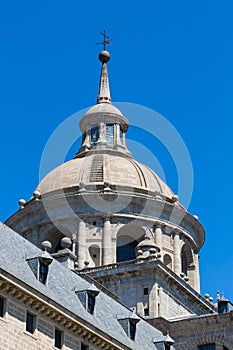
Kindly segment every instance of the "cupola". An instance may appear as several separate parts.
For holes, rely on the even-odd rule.
[[[104,49],[99,55],[99,59],[102,65],[97,100],[97,104],[89,109],[79,123],[82,134],[82,144],[76,156],[77,158],[86,155],[88,151],[92,150],[92,151],[104,149],[105,150],[114,150],[129,153],[126,147],[125,138],[125,134],[128,128],[128,122],[119,109],[111,103],[110,91],[107,67],[107,63],[110,59],[110,53]]]

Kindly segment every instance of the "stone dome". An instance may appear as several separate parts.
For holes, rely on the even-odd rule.
[[[121,111],[115,106],[113,104],[107,103],[100,103],[93,106],[89,109],[88,110],[85,115],[86,116],[98,113],[105,113],[119,116],[123,117],[123,115]]]
[[[123,127],[123,129],[127,130],[128,126],[128,122],[126,118],[124,117],[122,113],[117,107],[110,103],[99,103],[88,109],[84,116],[80,121],[79,127],[82,132],[86,130],[84,129],[88,126],[95,124],[98,120],[106,122],[117,123],[121,124]]]
[[[94,153],[82,158],[76,158],[69,161],[56,168],[52,171],[41,181],[36,190],[40,192],[42,196],[51,192],[64,189],[70,189],[79,186],[80,184],[89,185],[99,183],[108,183],[110,186],[127,187],[127,190],[134,189],[145,190],[151,192],[160,194],[165,197],[172,199],[174,195],[171,189],[147,166],[134,160],[132,157],[106,153],[100,154],[101,153],[96,154]]]

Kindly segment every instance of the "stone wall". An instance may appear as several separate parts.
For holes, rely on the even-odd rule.
[[[198,350],[200,346],[208,344],[215,344],[216,350],[233,350],[233,311],[225,314],[217,314],[205,316],[189,318],[190,319],[183,319],[175,321],[168,321],[162,318],[158,318],[148,321],[165,334],[168,330],[170,335],[175,341],[175,346],[176,350]]]
[[[18,302],[17,299],[10,297],[4,293],[0,293],[0,297],[4,299],[4,313],[3,317],[0,317],[0,350],[47,350],[51,349],[52,350],[58,349],[61,347],[55,347],[55,327],[61,332],[62,345],[61,350],[81,350],[81,343],[87,346],[86,350],[110,349],[109,347],[104,345],[102,340],[96,345],[98,336],[87,332],[82,334],[78,331],[72,331],[59,322],[51,320],[49,316],[46,316],[46,312],[43,314],[36,312],[34,308],[28,307],[21,302]],[[31,333],[26,330],[26,313],[29,312],[34,316],[34,331]],[[111,347],[111,349],[118,349],[114,347]]]

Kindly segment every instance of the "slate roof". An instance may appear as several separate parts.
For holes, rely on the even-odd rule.
[[[95,310],[95,314],[92,315],[86,311],[76,294],[75,291],[88,289],[91,284],[55,260],[49,265],[48,284],[44,285],[37,280],[26,260],[26,259],[41,255],[42,251],[31,243],[4,224],[0,223],[0,268],[40,293],[48,300],[60,305],[70,313],[82,319],[86,326],[90,325],[91,328],[96,327],[113,338],[116,339],[124,345],[135,350],[142,350],[157,349],[156,345],[153,343],[153,339],[162,340],[163,336],[161,332],[142,319],[138,322],[135,341],[131,340],[126,334],[119,322],[118,318],[130,317],[132,311],[120,303],[101,291],[96,299]]]

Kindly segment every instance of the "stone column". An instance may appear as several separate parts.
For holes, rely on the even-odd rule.
[[[119,124],[115,124],[115,131],[114,140],[114,144],[119,145],[121,145],[120,134],[120,126]]]
[[[112,258],[111,239],[111,227],[110,218],[105,216],[103,226],[102,245],[102,264],[104,265],[111,264],[113,259]]]
[[[80,220],[78,224],[77,240],[76,245],[76,254],[78,258],[78,268],[81,269],[84,267],[84,263],[86,254],[86,248],[87,250],[86,243],[86,224],[84,221]]]
[[[156,223],[155,232],[155,243],[158,248],[160,248],[161,253],[162,251],[162,236],[163,234],[162,229],[162,225],[158,223],[157,225]]]
[[[194,253],[194,262],[195,270],[195,274],[194,279],[195,277],[194,284],[194,288],[199,294],[200,292],[200,282],[199,265],[199,258],[198,253]]]
[[[99,125],[99,134],[98,143],[106,143],[106,132],[105,128],[106,126],[102,121]]]
[[[155,278],[152,283],[152,287],[149,296],[149,313],[150,317],[158,317],[158,306],[160,299],[159,300],[158,289],[158,284],[159,283],[155,282]]]
[[[181,257],[180,244],[180,240],[179,233],[175,231],[174,236],[173,244],[174,246],[174,272],[179,276],[180,276],[181,270]]]

